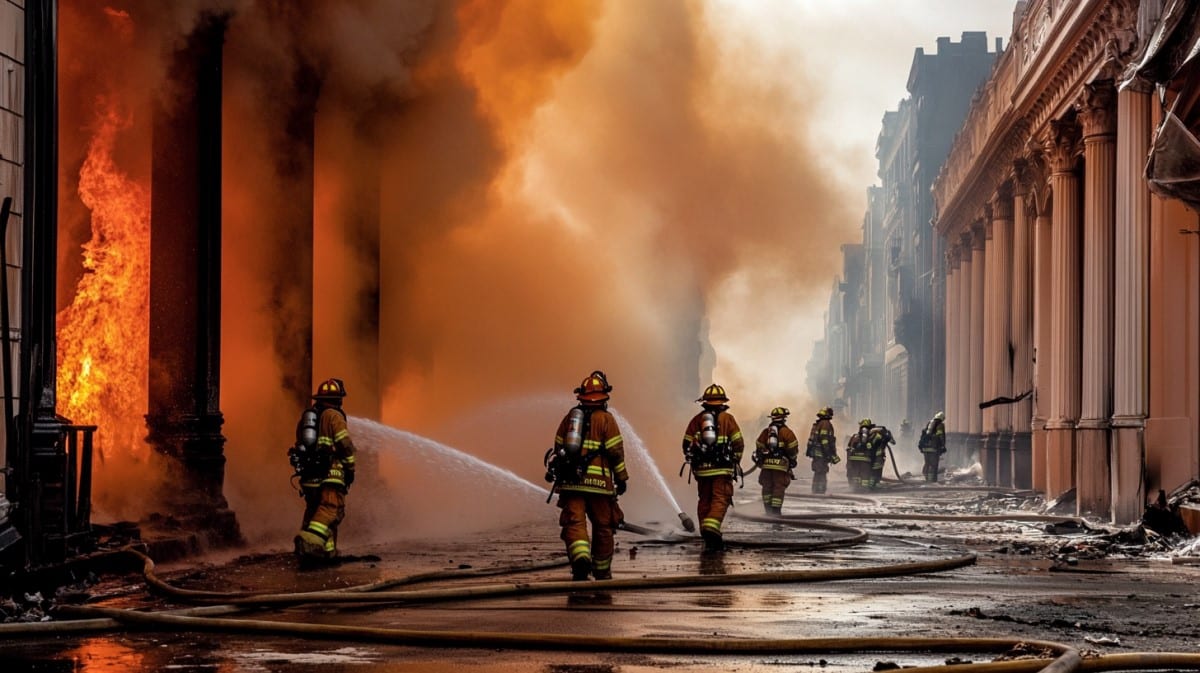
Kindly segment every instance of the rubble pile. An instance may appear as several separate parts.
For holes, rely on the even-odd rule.
[[[0,623],[28,622],[43,622],[51,620],[51,612],[59,605],[80,604],[89,600],[91,596],[89,588],[98,582],[98,578],[91,572],[83,580],[70,584],[57,587],[50,598],[43,597],[43,591],[35,591],[31,593],[21,592],[0,599]]]

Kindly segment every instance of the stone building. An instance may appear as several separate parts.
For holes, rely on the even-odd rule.
[[[841,282],[835,286],[833,303],[839,295],[844,306],[828,313],[824,349],[835,372],[825,376],[836,384],[832,390],[812,389],[820,399],[834,398],[853,420],[865,417],[895,427],[906,417],[918,425],[942,406],[942,356],[944,336],[940,285],[944,276],[940,239],[933,235],[930,222],[933,209],[930,187],[967,112],[973,94],[990,71],[999,51],[989,51],[985,32],[964,32],[960,42],[938,37],[936,54],[916,48],[907,82],[909,96],[884,115],[876,148],[881,186],[869,188],[862,228],[862,243],[843,247],[845,257]],[[836,351],[836,339],[846,340],[845,351]],[[814,362],[819,362],[821,352],[814,353]]]
[[[1198,440],[1200,361],[1197,215],[1180,199],[1153,195],[1146,174],[1151,149],[1167,141],[1159,126],[1170,119],[1166,105],[1196,97],[1195,79],[1177,79],[1176,67],[1147,72],[1155,30],[1163,34],[1167,16],[1195,21],[1195,10],[1173,2],[1166,13],[1158,0],[1034,0],[1016,4],[1012,41],[974,103],[933,188],[936,229],[947,245],[945,394],[951,442],[978,453],[988,482],[1040,489],[1051,499],[1075,489],[1079,511],[1110,516],[1116,523],[1136,520],[1149,493],[1176,487],[1200,473]]]

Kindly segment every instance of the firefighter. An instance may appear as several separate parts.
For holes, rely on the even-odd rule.
[[[723,387],[714,383],[708,387],[697,401],[702,404],[702,410],[687,425],[682,443],[684,456],[697,480],[698,498],[697,512],[706,550],[714,551],[723,550],[721,525],[728,508],[732,502],[734,477],[739,469],[744,447],[744,440],[736,419],[728,410],[728,397]]]
[[[859,430],[848,439],[847,450],[847,478],[851,491],[861,491],[869,488],[873,454],[870,440],[873,424],[870,418],[864,418],[859,421]]]
[[[574,392],[579,403],[561,421],[556,434],[552,451],[547,458],[547,479],[554,482],[554,489],[559,495],[557,505],[561,510],[559,522],[571,567],[573,580],[584,581],[591,574],[597,580],[612,579],[611,567],[614,550],[614,532],[624,519],[616,498],[625,492],[628,478],[621,433],[615,418],[606,408],[612,388],[603,372],[597,370],[588,375]],[[589,542],[588,525],[590,520],[592,530]]]
[[[834,411],[829,407],[824,407],[818,411],[817,418],[810,431],[810,436],[807,443],[806,456],[812,460],[811,466],[813,471],[812,484],[812,494],[825,494],[827,486],[827,476],[830,464],[837,464],[841,460],[836,451],[836,439],[831,419]]]
[[[938,479],[940,457],[946,452],[945,439],[944,411],[938,411],[923,429],[917,446],[924,456],[924,463],[922,471],[926,482],[936,483]]]
[[[332,378],[322,382],[313,396],[314,403],[301,417],[299,435],[307,423],[315,424],[315,449],[307,459],[293,461],[307,463],[306,467],[300,468],[302,494],[307,502],[301,529],[294,539],[295,552],[304,561],[329,560],[337,556],[337,529],[345,514],[345,496],[355,477],[355,448],[348,431],[346,415],[341,406],[346,395],[344,383],[341,379]]]
[[[895,438],[886,426],[880,425],[872,425],[869,441],[872,461],[869,481],[867,485],[868,489],[876,489],[883,481],[883,472],[886,465],[888,446],[895,444]]]
[[[795,434],[785,423],[790,410],[782,407],[776,407],[770,411],[770,424],[762,430],[756,441],[756,450],[752,458],[760,471],[758,481],[762,489],[762,499],[766,514],[781,515],[785,491],[794,477],[792,470],[797,465],[798,449],[798,440]]]

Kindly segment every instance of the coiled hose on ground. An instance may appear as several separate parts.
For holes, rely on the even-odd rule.
[[[436,580],[491,576],[561,567],[559,562],[509,568],[425,573],[337,590],[278,594],[201,591],[178,588],[157,577],[153,560],[136,550],[128,551],[143,561],[143,574],[151,591],[181,602],[218,604],[179,610],[152,612],[81,606],[63,606],[55,613],[77,619],[41,623],[0,625],[0,637],[73,634],[121,629],[222,632],[436,647],[463,647],[685,654],[801,654],[879,652],[1006,652],[1021,643],[1055,654],[1055,658],[906,669],[915,673],[1000,673],[1132,670],[1169,667],[1200,669],[1200,655],[1173,653],[1143,653],[1106,656],[1083,660],[1076,649],[1062,643],[1006,638],[878,638],[755,639],[603,637],[531,633],[449,632],[302,623],[227,617],[246,609],[278,608],[306,604],[414,604],[577,592],[582,588],[575,582],[500,583],[487,585],[426,590],[386,591],[394,587]],[[586,585],[586,591],[622,591],[683,587],[812,582],[896,576],[951,570],[975,563],[973,553],[948,559],[851,569],[823,569],[723,575],[688,575],[599,581]],[[844,533],[831,540],[793,544],[794,548],[810,549],[856,544],[867,538],[862,530],[811,521],[816,518],[911,518],[915,515],[867,515],[846,517],[846,513],[768,517],[743,516],[747,519]],[[1011,515],[966,520],[1015,520]],[[960,517],[939,517],[930,520],[964,520]]]

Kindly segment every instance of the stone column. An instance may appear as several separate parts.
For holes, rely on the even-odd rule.
[[[971,442],[975,445],[974,450],[975,456],[980,457],[982,433],[982,416],[978,406],[983,394],[983,358],[985,271],[985,232],[982,226],[977,224],[973,229],[972,248],[972,277],[970,301],[972,306],[972,321],[969,328],[970,352],[970,384],[967,405],[967,416],[970,422]]]
[[[1032,390],[1033,366],[1033,334],[1032,269],[1033,239],[1026,199],[1029,193],[1026,163],[1022,161],[1016,165],[1013,199],[1012,294],[1010,340],[1013,350],[1012,392],[1016,395]],[[1027,489],[1032,487],[1031,440],[1031,421],[1032,399],[1027,398],[1011,406],[1012,452],[1012,485],[1017,488]]]
[[[1032,440],[1031,479],[1034,489],[1049,493],[1048,479],[1049,467],[1049,431],[1045,428],[1050,411],[1051,367],[1054,357],[1051,345],[1050,315],[1052,304],[1051,262],[1053,230],[1048,189],[1043,180],[1040,194],[1034,198],[1036,213],[1034,231],[1034,267],[1033,271],[1034,293],[1034,353],[1033,374],[1034,390],[1031,423]]]
[[[1113,369],[1113,291],[1116,158],[1114,105],[1115,91],[1110,80],[1088,84],[1078,107],[1078,117],[1082,125],[1085,163],[1084,190],[1084,247],[1082,296],[1083,326],[1081,413],[1076,433],[1077,458],[1076,479],[1078,513],[1108,513],[1110,509],[1109,423],[1112,414],[1111,398]]]
[[[226,18],[209,15],[198,24],[182,47],[173,55],[168,73],[174,97],[161,103],[155,114],[152,146],[151,262],[149,308],[149,378],[148,441],[167,458],[167,474],[163,496],[165,506],[189,530],[202,532],[224,543],[240,539],[237,523],[223,496],[224,456],[223,416],[220,410],[221,226],[221,132],[222,55]]]
[[[1127,524],[1138,520],[1142,514],[1146,496],[1143,475],[1145,460],[1144,426],[1148,410],[1148,314],[1150,193],[1142,174],[1152,131],[1150,119],[1151,103],[1150,87],[1145,82],[1135,82],[1122,89],[1117,96],[1115,228],[1116,254],[1113,415],[1112,422],[1112,523]]]
[[[957,401],[956,373],[957,325],[959,313],[958,298],[958,249],[951,246],[946,255],[946,278],[945,291],[946,295],[945,328],[946,339],[944,357],[946,364],[944,369],[945,409],[953,409]],[[946,424],[948,444],[952,442],[958,431],[958,419],[951,420],[951,416],[947,413]],[[916,424],[927,422],[928,419],[910,419]]]
[[[1056,498],[1073,486],[1075,459],[1075,440],[1074,429],[1079,417],[1080,401],[1081,316],[1080,293],[1080,239],[1081,217],[1078,199],[1078,179],[1073,171],[1076,159],[1077,129],[1072,122],[1053,120],[1045,144],[1051,175],[1053,237],[1051,259],[1051,275],[1050,344],[1052,352],[1049,411],[1046,427],[1049,432],[1048,455],[1047,498]]]
[[[996,196],[992,203],[992,242],[994,253],[991,273],[993,306],[991,319],[992,346],[989,356],[991,364],[991,391],[985,395],[986,399],[1012,395],[1010,344],[1010,327],[1012,276],[1012,234],[1013,204],[1010,188],[1004,187]],[[995,483],[1005,487],[1012,484],[1011,455],[1011,406],[1006,404],[991,407],[994,438],[989,440],[995,459]]]
[[[993,209],[990,203],[984,210],[984,262],[982,299],[983,311],[981,365],[982,379],[979,397],[974,404],[993,398],[995,390],[995,360],[993,354],[997,349],[995,325],[996,309],[996,271]],[[993,485],[997,483],[996,452],[997,429],[995,425],[995,408],[979,410],[981,421],[981,429],[979,457],[985,483]]]
[[[972,305],[973,257],[971,234],[969,230],[962,234],[960,242],[959,293],[959,305],[960,309],[958,329],[959,345],[957,352],[957,385],[958,395],[957,406],[954,412],[959,419],[960,442],[958,459],[961,465],[968,465],[975,455],[975,448],[972,444],[970,403],[971,395],[971,328],[973,324],[973,314],[979,310]]]

